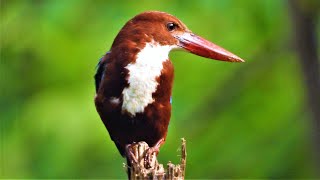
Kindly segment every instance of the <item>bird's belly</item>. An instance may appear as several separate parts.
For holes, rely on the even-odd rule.
[[[155,145],[161,138],[165,138],[167,133],[171,112],[171,105],[167,104],[166,106],[157,104],[158,103],[153,103],[146,107],[144,113],[138,113],[135,117],[131,117],[125,114],[118,115],[114,114],[110,114],[107,122],[105,122],[111,137],[115,142],[123,146],[136,142],[143,141],[147,142],[149,146]]]

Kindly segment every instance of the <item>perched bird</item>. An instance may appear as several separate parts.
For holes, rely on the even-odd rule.
[[[95,99],[96,108],[111,137],[122,156],[128,156],[127,147],[134,142],[144,141],[151,147],[149,152],[158,152],[161,145],[165,141],[171,114],[171,98],[174,73],[174,68],[172,63],[167,56],[171,50],[175,50],[182,49],[197,55],[208,58],[217,60],[233,62],[244,62],[241,58],[208,41],[201,37],[194,34],[177,18],[167,13],[155,11],[148,11],[137,15],[126,23],[115,38],[111,48],[100,60],[95,77],[96,94]]]

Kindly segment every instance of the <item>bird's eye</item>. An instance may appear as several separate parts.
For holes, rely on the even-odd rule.
[[[168,31],[172,31],[176,29],[177,27],[177,25],[171,22],[170,21],[167,25],[167,27]]]

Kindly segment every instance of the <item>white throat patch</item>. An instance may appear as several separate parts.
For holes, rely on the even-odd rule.
[[[143,112],[146,106],[154,101],[152,95],[156,90],[158,83],[155,79],[160,76],[163,65],[162,63],[168,60],[168,55],[171,50],[178,47],[177,46],[161,45],[157,43],[150,42],[137,54],[137,58],[135,62],[127,65],[126,67],[129,71],[129,77],[128,79],[129,87],[125,88],[122,93],[123,97],[122,111],[127,111],[130,115],[135,116],[135,114]]]

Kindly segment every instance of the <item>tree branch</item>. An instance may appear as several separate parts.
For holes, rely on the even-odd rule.
[[[163,164],[159,164],[158,159],[157,161],[156,153],[153,153],[149,161],[145,161],[145,158],[147,151],[149,148],[148,143],[144,142],[135,143],[131,145],[131,151],[135,160],[130,161],[132,166],[128,168],[128,164],[124,166],[129,170],[128,175],[129,173],[132,180],[145,179],[159,179],[179,180],[183,180],[185,176],[186,160],[186,141],[182,137],[181,151],[181,155],[180,164],[175,165],[169,161],[167,165],[167,170],[164,169]]]

